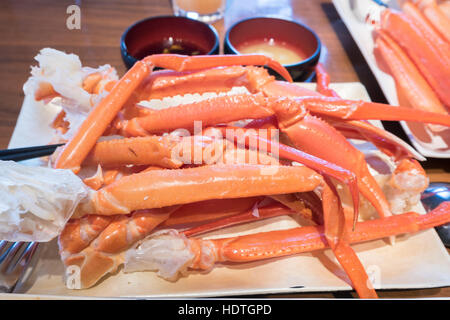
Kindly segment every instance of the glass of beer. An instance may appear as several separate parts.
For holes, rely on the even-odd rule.
[[[175,16],[182,16],[201,21],[207,23],[213,23],[223,18],[225,10],[226,4],[226,0],[172,0],[172,5]]]

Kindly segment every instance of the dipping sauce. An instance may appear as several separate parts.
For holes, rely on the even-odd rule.
[[[170,37],[159,42],[149,44],[144,47],[137,52],[132,55],[139,60],[149,55],[156,54],[168,54],[193,55],[204,55],[208,53],[196,45],[183,40],[180,40]]]
[[[245,54],[263,54],[268,56],[284,65],[287,65],[297,63],[306,59],[307,57],[304,53],[286,43],[282,42],[277,42],[272,39],[268,39],[260,42],[260,40],[250,42],[246,42],[236,48],[240,53]]]

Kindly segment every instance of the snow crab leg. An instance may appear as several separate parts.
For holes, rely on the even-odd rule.
[[[180,170],[158,170],[126,177],[96,192],[91,199],[91,206],[83,210],[107,215],[116,214],[122,214],[141,209],[161,208],[166,206],[210,199],[244,197],[310,191],[321,185],[324,217],[327,238],[338,259],[351,278],[355,286],[362,296],[369,297],[374,297],[372,290],[367,291],[367,276],[364,269],[351,248],[346,243],[346,233],[348,222],[343,213],[339,198],[329,181],[325,182],[310,169],[305,167],[285,166],[278,167],[276,173],[267,176],[261,175],[262,166],[254,166],[250,165],[240,166],[211,166]],[[230,188],[230,183],[236,187]],[[175,186],[172,181],[177,181]]]
[[[274,199],[288,208],[278,204],[278,209],[264,211],[259,218],[307,210],[306,205],[309,196],[315,212],[320,212],[322,226],[315,230],[324,244],[331,249],[361,297],[376,298],[363,266],[351,247],[358,224],[359,191],[373,204],[381,218],[378,227],[386,226],[389,233],[402,232],[395,228],[389,229],[393,222],[406,223],[411,220],[390,217],[391,209],[365,162],[364,155],[347,141],[348,137],[367,137],[392,154],[397,151],[399,165],[390,182],[397,188],[402,188],[405,176],[421,167],[410,158],[414,153],[388,134],[373,128],[363,120],[370,119],[419,121],[450,127],[450,117],[424,111],[411,112],[408,108],[387,106],[383,104],[342,99],[328,87],[329,80],[322,71],[317,94],[286,82],[276,81],[262,68],[252,65],[267,65],[291,81],[287,71],[279,64],[261,55],[231,56],[200,56],[154,55],[141,60],[120,80],[101,84],[102,78],[94,74],[83,83],[86,92],[99,92],[107,87],[110,92],[91,112],[76,134],[57,157],[55,167],[79,170],[81,165],[102,165],[117,170],[122,166],[136,167],[136,173],[106,183],[99,166],[98,177],[84,180],[95,188],[73,217],[66,232],[60,237],[61,254],[66,265],[76,264],[82,267],[82,273],[89,278],[83,285],[91,286],[104,274],[115,270],[122,262],[122,254],[131,245],[147,236],[157,228],[172,226],[188,217],[189,204],[210,202],[220,205],[221,201],[239,199],[254,201],[252,208],[236,206],[229,212],[216,212],[222,219],[185,231],[187,235],[250,220],[258,198],[266,197]],[[290,146],[256,135],[258,146],[265,145],[271,150],[277,149],[282,160],[271,166],[242,163],[225,164],[197,163],[187,165],[172,158],[172,151],[184,141],[196,142],[195,135],[184,138],[152,135],[168,133],[176,129],[186,129],[190,133],[198,120],[202,122],[202,138],[209,129],[228,130],[236,121],[255,119],[243,132],[244,137],[252,126],[268,128],[270,132],[279,128]],[[246,87],[251,93],[219,97],[166,109],[145,109],[136,103],[141,99],[183,93],[201,93],[211,89],[216,92],[224,92],[237,85]],[[268,255],[256,245],[255,259],[301,252],[290,249],[289,230],[282,234],[272,233],[276,242]],[[215,243],[223,247],[213,249],[207,240],[188,240],[192,247],[198,246],[215,254],[224,254],[216,261],[239,261],[236,252],[227,252],[228,241]],[[353,201],[353,210],[345,210],[331,177],[349,186]],[[256,241],[267,244],[266,234],[237,239],[243,253]],[[201,254],[190,267],[210,268],[215,260]],[[303,206],[293,210],[285,196],[300,194]],[[119,133],[130,138],[98,142],[99,136]],[[226,138],[199,141],[201,149],[226,141]],[[243,152],[247,159],[260,152],[244,142]],[[410,230],[416,231],[421,220],[411,213],[415,224]],[[239,144],[240,133],[230,136],[232,142]],[[173,69],[152,73],[154,67]],[[248,261],[254,254],[244,255],[241,261]],[[212,79],[218,79],[214,84],[202,85]],[[72,248],[70,241],[71,233],[75,234]],[[224,153],[232,159],[233,153]],[[93,224],[90,230],[85,223]],[[308,239],[300,239],[308,245]]]
[[[135,260],[136,255],[134,250],[144,251],[149,257],[148,261],[158,261],[151,258],[152,254],[147,248],[167,248],[169,253],[173,242],[177,242],[177,250],[173,252],[173,256],[168,256],[156,265],[152,263],[151,270],[157,270],[160,276],[170,279],[175,278],[186,269],[210,270],[216,263],[225,262],[243,263],[327,249],[330,245],[324,233],[324,226],[308,226],[282,230],[272,231],[227,238],[207,240],[195,238],[188,238],[175,230],[164,230],[149,236],[125,253],[125,272],[133,272],[136,264]],[[354,231],[348,234],[349,243],[357,243],[381,239],[394,235],[417,232],[450,222],[450,202],[446,202],[424,216],[414,212],[405,213],[385,218],[366,221],[357,223]],[[180,269],[175,270],[166,268],[173,261],[179,261],[180,256],[187,260],[183,263],[179,263]],[[371,297],[371,287],[369,292],[367,298]],[[138,270],[143,269],[142,264]]]
[[[96,143],[88,155],[83,164],[88,165],[99,164],[103,166],[134,165],[150,165],[173,169],[180,168],[183,164],[183,160],[190,160],[189,163],[195,163],[194,154],[201,151],[202,155],[207,150],[212,150],[223,151],[225,144],[220,140],[213,139],[207,136],[190,136],[186,137],[172,136],[159,136],[153,135],[150,136],[108,140]],[[184,154],[185,150],[187,154]]]
[[[144,61],[148,61],[156,66],[167,69],[178,71],[185,71],[205,69],[213,68],[219,66],[231,66],[254,65],[259,65],[261,66],[266,65],[274,70],[278,73],[285,79],[292,83],[292,79],[288,71],[278,62],[264,55],[258,54],[232,55],[206,56],[189,56],[169,54],[156,54],[143,59]]]
[[[435,0],[416,0],[418,6],[423,13],[427,19],[446,41],[450,43],[450,24],[449,19],[445,15],[437,4]],[[406,5],[403,5],[403,11]],[[408,4],[411,5],[413,4]]]
[[[260,208],[252,208],[246,211],[207,223],[185,230],[182,233],[187,237],[196,236],[203,233],[212,231],[242,223],[274,217],[282,215],[286,215],[295,214],[296,212],[284,206],[278,204],[276,205],[272,205]]]
[[[323,179],[312,170],[305,167],[285,166],[278,166],[273,174],[264,174],[264,169],[271,170],[270,166],[252,165],[213,165],[208,166],[184,169],[164,170],[156,170],[125,177],[93,193],[88,204],[83,209],[83,213],[88,212],[105,215],[126,214],[136,210],[156,208],[213,199],[237,198],[276,194],[310,191],[317,187]]]
[[[314,170],[318,171],[321,175],[325,175],[334,178],[348,186],[352,195],[354,214],[354,222],[356,222],[358,215],[359,201],[357,180],[355,176],[352,172],[327,161],[316,157],[296,149],[257,135],[252,130],[228,127],[221,127],[220,129],[226,137],[228,139],[238,144],[243,144],[247,147],[250,147],[250,140],[254,139],[267,148],[267,151],[271,152],[276,149],[280,158],[282,158],[301,163]]]
[[[191,267],[203,269],[208,269],[212,266],[200,263],[206,261],[210,263],[230,261],[235,262],[245,262],[259,260],[263,258],[270,258],[328,248],[329,245],[325,239],[323,226],[309,226],[283,230],[266,232],[236,237],[211,240],[191,239],[189,241],[195,254],[194,262]],[[350,243],[356,243],[384,238],[393,235],[416,232],[444,224],[450,220],[450,202],[445,202],[432,211],[424,215],[412,212],[397,215],[382,219],[378,219],[357,223],[355,231],[349,234]],[[204,254],[210,255],[209,259],[201,258]],[[208,246],[212,251],[202,250]]]
[[[139,61],[127,73],[114,87],[111,91],[89,114],[87,118],[82,124],[75,135],[65,146],[57,158],[54,167],[59,168],[71,169],[76,172],[79,171],[80,165],[96,142],[103,133],[125,103],[140,84],[140,82],[151,72],[151,67],[148,63]]]
[[[403,50],[392,39],[385,31],[379,30],[375,41],[376,45],[376,49],[380,54],[384,62],[388,67],[396,82],[399,90],[404,94],[408,102],[414,109],[430,111],[440,114],[447,115],[447,111],[437,96],[416,67]]]
[[[384,31],[390,36],[404,49],[441,100],[446,106],[450,105],[450,96],[448,90],[450,86],[450,57],[447,52],[443,53],[440,47],[429,38],[415,21],[405,14],[394,10],[386,9],[381,13],[380,29]]]
[[[95,143],[128,100],[151,72],[154,67],[161,67],[178,71],[202,69],[219,65],[225,65],[229,66],[247,64],[267,65],[274,69],[290,81],[293,81],[286,69],[280,64],[274,60],[262,55],[216,56],[199,56],[193,57],[161,54],[163,55],[152,55],[136,63],[114,86],[109,94],[92,110],[87,118],[82,124],[75,135],[63,149],[57,158],[54,167],[61,168],[71,169],[77,172],[81,164]]]
[[[347,120],[358,119],[379,119],[381,114],[382,120],[397,120],[402,119],[437,123],[450,126],[450,116],[445,116],[423,111],[411,113],[410,109],[360,101],[352,101],[323,96],[309,97],[300,97],[293,99],[270,97],[264,97],[260,95],[245,95],[239,95],[219,97],[195,103],[182,105],[178,107],[152,111],[148,116],[125,121],[123,127],[125,131],[130,130],[145,134],[149,132],[182,128],[192,129],[194,120],[202,121],[202,125],[206,126],[245,119],[260,118],[276,115],[280,129],[288,135],[290,139],[297,148],[322,159],[331,159],[331,162],[345,169],[354,171],[359,178],[359,187],[363,193],[374,205],[381,216],[390,215],[390,211],[384,200],[382,192],[373,195],[376,185],[371,176],[365,163],[363,154],[354,148],[342,135],[329,125],[317,117],[310,115],[308,111],[334,118]],[[334,146],[339,152],[330,153],[317,142],[327,138],[327,143]]]

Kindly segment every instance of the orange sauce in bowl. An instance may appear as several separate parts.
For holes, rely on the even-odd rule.
[[[268,56],[279,62],[284,65],[294,64],[304,60],[308,57],[297,48],[284,42],[278,42],[271,38],[271,39],[258,40],[254,41],[246,42],[240,45],[236,48],[240,53],[245,54],[263,54]]]

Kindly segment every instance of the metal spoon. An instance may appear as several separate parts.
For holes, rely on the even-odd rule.
[[[421,197],[421,200],[426,210],[430,211],[437,207],[441,203],[446,201],[450,201],[450,184],[442,182],[437,182],[433,183],[430,183],[428,188],[424,192]],[[450,223],[443,225],[435,228],[438,234],[446,247],[450,247]]]

